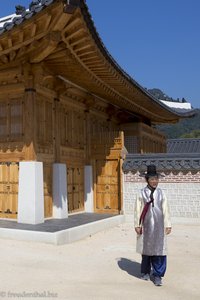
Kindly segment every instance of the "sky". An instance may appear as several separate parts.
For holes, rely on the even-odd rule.
[[[194,108],[200,108],[200,19],[199,15],[200,11],[200,0],[128,0],[124,1],[118,0],[86,0],[88,6],[97,30],[104,44],[112,56],[127,73],[142,86],[149,89],[154,88],[159,88],[166,94],[175,99],[180,99],[184,98],[191,103]],[[20,4],[27,7],[32,0],[0,0],[0,18],[15,12],[15,5]]]

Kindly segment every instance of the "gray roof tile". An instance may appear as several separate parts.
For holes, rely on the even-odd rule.
[[[15,25],[19,25],[20,24],[24,21],[31,18],[33,15],[39,12],[49,5],[55,1],[56,0],[32,0],[34,1],[30,1],[29,9],[26,10],[21,12],[22,13],[18,15],[14,14],[0,19],[0,35],[7,31],[11,30]]]
[[[24,20],[23,17],[15,17],[14,19],[13,17],[13,22],[17,25],[21,24],[23,21]]]
[[[145,154],[127,154],[123,164],[123,171],[126,173],[130,172],[135,173],[138,171],[142,172],[146,171],[147,166],[152,164],[156,165],[157,170],[160,172],[165,172],[165,174],[172,173],[176,174],[181,171],[185,173],[191,172],[196,173],[200,171],[200,158],[199,153],[157,153],[151,154],[153,153]]]
[[[170,153],[200,153],[200,139],[192,139],[188,138],[190,139],[171,139],[167,140],[167,152]]]

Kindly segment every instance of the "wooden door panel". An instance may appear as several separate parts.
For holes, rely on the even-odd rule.
[[[96,169],[97,173],[96,180],[96,210],[104,212],[105,211],[115,211],[119,210],[119,184],[118,180],[119,176],[118,177],[119,167],[118,168],[119,163],[118,160],[97,160],[96,163]]]
[[[109,176],[98,176],[97,181],[99,186],[100,185],[117,185],[118,183],[118,179],[117,177]]]
[[[76,167],[74,168],[68,168],[67,171],[67,180],[68,200],[68,210],[69,212],[73,212],[80,211],[84,209],[84,171],[83,167],[78,168]]]
[[[100,209],[99,210],[105,207],[105,198],[103,193],[99,193],[97,192],[96,207],[96,209]]]
[[[72,193],[70,193],[72,194],[68,193],[68,211],[71,212],[73,211],[73,202]]]
[[[0,167],[0,217],[5,218],[17,218],[18,197],[18,173],[19,173],[18,169],[18,164],[14,163],[8,164],[1,164]]]
[[[110,197],[110,207],[115,210],[118,210],[119,208],[119,200],[118,199],[120,198],[116,197],[116,191],[112,194],[111,192]]]
[[[45,163],[43,164],[44,184],[44,210],[45,218],[50,217],[52,216],[53,212],[53,206],[52,189],[52,164]]]
[[[73,197],[73,210],[75,211],[79,210],[79,193],[78,192],[74,192]]]

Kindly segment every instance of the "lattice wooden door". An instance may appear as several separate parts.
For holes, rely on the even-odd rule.
[[[0,217],[5,218],[17,218],[18,194],[18,180],[19,168],[17,163],[5,164],[7,163],[4,164],[0,164]]]

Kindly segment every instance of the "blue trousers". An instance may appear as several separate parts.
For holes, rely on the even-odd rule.
[[[167,261],[167,257],[165,256],[152,256],[142,255],[141,269],[141,273],[146,274],[150,274],[152,267],[153,275],[156,276],[163,277],[166,271]]]

